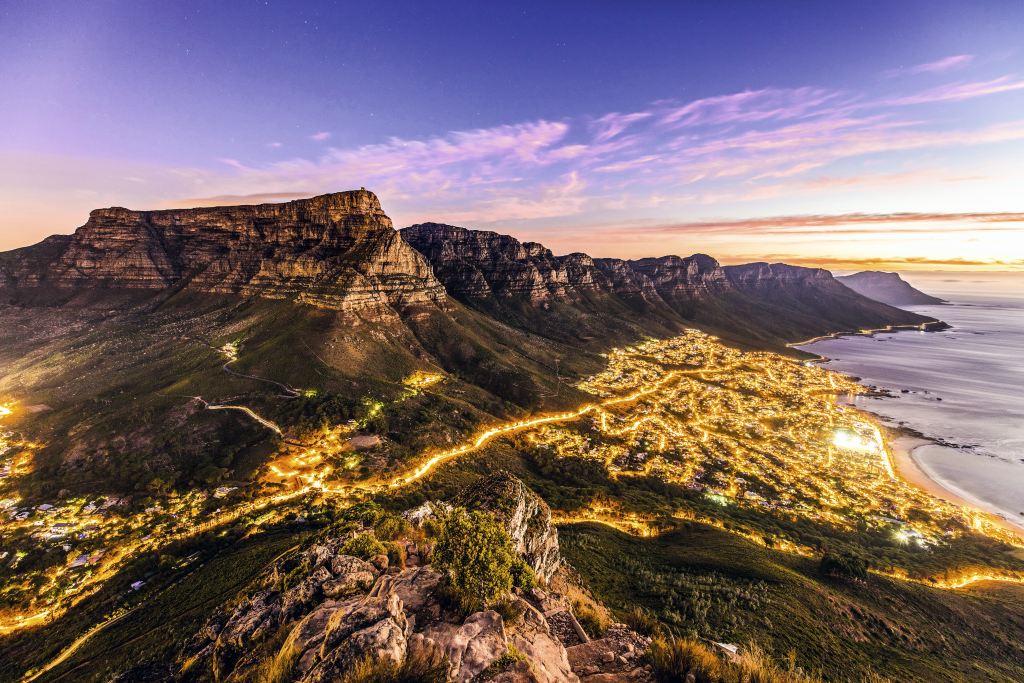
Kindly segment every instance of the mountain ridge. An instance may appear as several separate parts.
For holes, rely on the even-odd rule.
[[[844,285],[862,295],[892,306],[934,305],[948,303],[943,299],[929,295],[915,288],[903,279],[897,272],[864,271],[850,275],[835,278]]]

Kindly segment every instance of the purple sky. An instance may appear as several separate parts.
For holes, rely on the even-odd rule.
[[[543,242],[559,253],[582,250],[601,257],[707,252],[728,263],[766,258],[837,267],[1024,269],[1024,51],[1024,5],[1002,2],[502,2],[187,2],[6,0],[0,17],[0,249],[16,248],[82,225],[91,208],[117,205],[140,209],[278,201],[364,186],[376,192],[398,228],[425,219],[502,232]]]

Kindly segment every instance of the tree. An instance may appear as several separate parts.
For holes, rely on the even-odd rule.
[[[453,587],[463,596],[486,606],[510,590],[514,582],[521,587],[533,582],[532,572],[514,550],[507,532],[495,518],[489,514],[479,511],[468,513],[462,508],[457,508],[437,523],[437,537],[431,557],[431,564],[447,575]]]
[[[840,555],[833,553],[824,553],[819,566],[822,572],[830,575],[863,580],[867,580],[868,562],[853,552],[847,552]]]

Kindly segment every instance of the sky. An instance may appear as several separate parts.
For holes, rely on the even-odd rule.
[[[707,1],[365,2],[4,0],[0,13],[0,251],[30,245],[53,233],[72,233],[95,207],[122,206],[140,210],[284,201],[362,187],[374,191],[397,227],[431,220],[512,235],[564,252],[626,258],[705,252],[726,263],[768,260],[836,269],[1024,270],[1024,4],[986,1],[774,2]]]

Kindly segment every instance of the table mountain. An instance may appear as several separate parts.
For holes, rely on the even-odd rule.
[[[89,221],[70,236],[53,236],[40,244],[0,255],[0,298],[15,303],[86,302],[111,292],[146,294],[187,289],[195,292],[278,299],[294,297],[297,301],[315,306],[354,312],[369,308],[402,307],[443,302],[446,296],[429,263],[397,234],[374,193],[362,189],[278,204],[150,211],[134,211],[118,207],[91,211]]]

